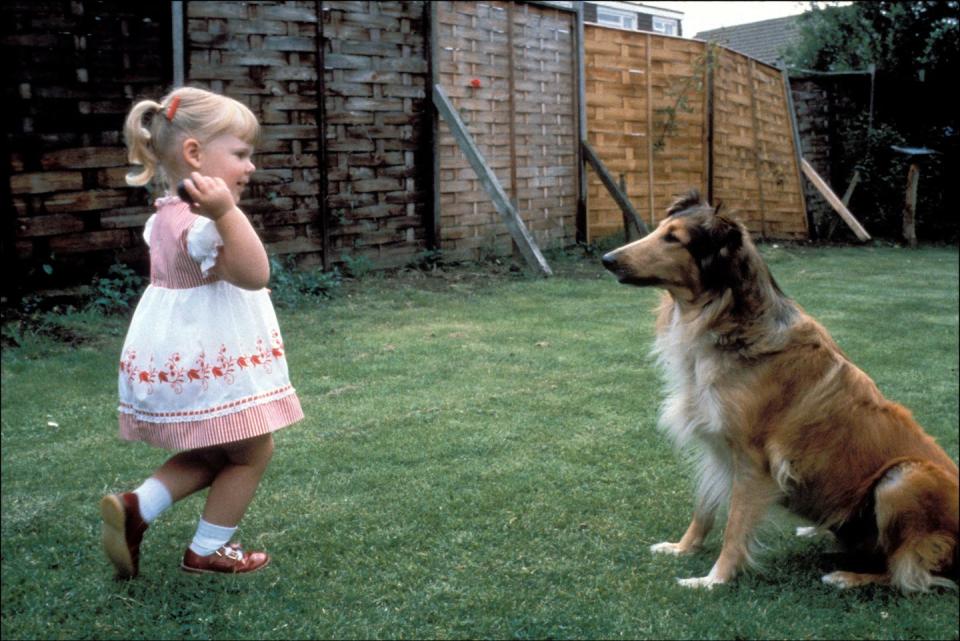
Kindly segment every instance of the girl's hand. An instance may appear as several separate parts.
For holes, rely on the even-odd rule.
[[[205,176],[197,172],[192,172],[189,178],[184,180],[184,186],[193,201],[191,208],[193,212],[216,221],[236,207],[236,203],[230,190],[223,179],[217,177]]]

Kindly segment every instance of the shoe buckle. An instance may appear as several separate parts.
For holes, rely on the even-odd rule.
[[[242,550],[236,548],[223,546],[216,553],[220,556],[229,558],[239,562],[243,562],[243,554]]]

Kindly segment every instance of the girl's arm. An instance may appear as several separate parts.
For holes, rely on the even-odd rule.
[[[192,208],[194,212],[213,220],[223,241],[214,270],[221,278],[241,288],[255,290],[263,289],[269,281],[270,271],[268,257],[261,241],[246,215],[236,206],[233,196],[223,180],[217,177],[205,177],[195,172],[185,186],[195,204]]]
[[[214,271],[223,279],[241,288],[252,290],[258,290],[266,287],[270,276],[269,261],[263,245],[247,217],[238,207],[235,206],[225,214],[214,220],[224,244],[220,251]]]

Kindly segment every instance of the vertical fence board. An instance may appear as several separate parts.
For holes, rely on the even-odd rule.
[[[481,154],[506,191],[514,196],[520,216],[540,248],[562,247],[575,243],[578,190],[578,139],[577,135],[574,13],[526,3],[509,7],[508,3],[438,2],[437,12],[440,83],[463,119]],[[472,259],[511,253],[511,240],[507,230],[445,124],[439,126],[441,246],[446,257]]]

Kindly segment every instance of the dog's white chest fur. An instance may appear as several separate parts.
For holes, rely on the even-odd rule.
[[[680,321],[678,313],[675,309],[668,329],[657,337],[653,351],[664,371],[666,387],[666,395],[660,417],[660,425],[680,447],[686,446],[695,437],[711,440],[720,436],[725,427],[724,409],[716,392],[715,384],[726,368],[726,357],[716,350],[709,337],[704,335],[692,336],[690,327]]]

